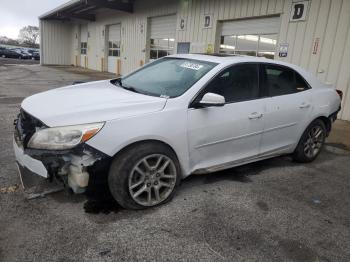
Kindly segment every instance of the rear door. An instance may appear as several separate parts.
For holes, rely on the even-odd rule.
[[[261,87],[269,98],[266,101],[266,112],[264,118],[264,131],[261,142],[261,154],[270,154],[288,152],[295,146],[299,139],[300,135],[307,123],[311,109],[311,92],[310,87],[306,81],[295,71],[291,68],[279,65],[266,63],[261,65],[260,77]]]
[[[191,164],[197,172],[203,172],[208,168],[233,165],[235,161],[247,160],[258,155],[261,136],[263,129],[263,118],[265,107],[265,99],[260,99],[258,75],[258,64],[246,64],[235,65],[219,73],[207,86],[195,100],[199,102],[205,93],[214,93],[224,96],[226,104],[220,107],[194,108],[189,108],[188,115],[188,135]]]

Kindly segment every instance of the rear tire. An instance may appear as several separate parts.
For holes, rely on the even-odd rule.
[[[293,160],[302,163],[306,163],[314,161],[321,151],[325,141],[326,135],[326,127],[323,121],[319,119],[317,119],[311,123],[304,132],[293,154]]]
[[[180,168],[178,160],[174,152],[163,144],[151,142],[145,142],[131,147],[116,156],[111,165],[108,177],[108,183],[111,193],[116,201],[123,207],[127,209],[143,209],[160,205],[165,203],[171,200],[180,182]]]

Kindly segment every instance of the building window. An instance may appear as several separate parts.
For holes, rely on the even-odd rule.
[[[81,42],[81,53],[82,55],[86,55],[87,53],[87,42]]]
[[[276,46],[277,42],[277,34],[271,34],[269,35],[239,35],[221,36],[220,53],[231,54],[238,54],[254,56],[259,56],[268,58],[273,59],[275,55]]]
[[[119,57],[120,55],[120,41],[109,41],[108,54],[108,56]]]
[[[174,47],[175,39],[169,38],[155,39],[151,38],[153,39],[150,39],[150,59],[156,59],[169,55],[173,54],[174,50]]]

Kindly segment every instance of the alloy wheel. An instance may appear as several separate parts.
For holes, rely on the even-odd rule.
[[[319,152],[324,142],[325,137],[324,130],[319,126],[315,126],[313,127],[312,127],[308,134],[307,138],[304,144],[304,151],[305,155],[309,158],[312,158],[316,156]]]
[[[135,202],[143,206],[153,206],[159,204],[168,198],[175,188],[177,176],[175,164],[170,158],[162,154],[153,154],[145,157],[135,164],[130,173],[128,182],[129,192]]]

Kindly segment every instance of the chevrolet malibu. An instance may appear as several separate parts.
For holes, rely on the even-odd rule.
[[[82,193],[89,189],[103,187],[110,192],[120,205],[129,209],[140,209],[155,206],[169,201],[182,179],[191,174],[203,174],[282,155],[289,154],[298,162],[311,162],[318,156],[340,108],[341,92],[329,85],[321,83],[316,77],[297,66],[269,59],[242,56],[172,55],[155,61],[124,77],[112,80],[84,83],[56,89],[34,95],[23,100],[19,117],[15,121],[14,150],[21,178],[35,174],[51,180],[58,180],[76,193]]]

